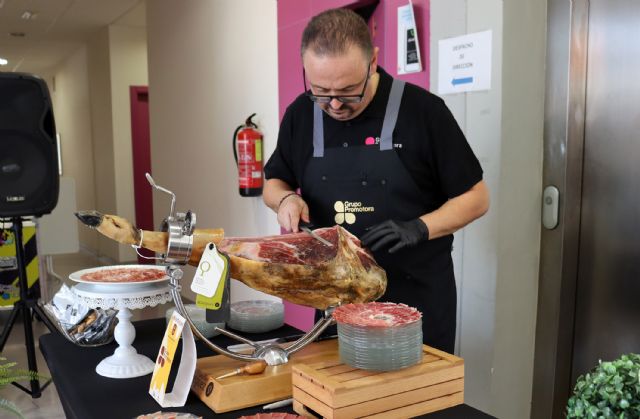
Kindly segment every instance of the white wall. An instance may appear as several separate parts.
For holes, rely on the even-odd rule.
[[[532,390],[535,331],[538,292],[542,201],[543,140],[546,32],[546,2],[533,2],[526,0],[504,1],[504,59],[502,80],[503,88],[502,138],[500,193],[495,202],[498,213],[498,252],[499,258],[496,293],[496,314],[494,348],[494,376],[491,389],[492,401],[491,411],[504,418],[529,416]]]
[[[542,174],[542,145],[544,74],[544,34],[546,22],[544,2],[488,0],[477,1],[457,0],[431,0],[431,86],[438,86],[438,40],[485,30],[493,30],[492,89],[488,91],[443,96],[468,138],[484,169],[484,178],[491,192],[491,207],[488,214],[455,235],[454,258],[459,294],[458,352],[465,360],[465,402],[501,418],[521,418],[529,416],[530,408],[537,295],[539,246],[540,194]]]
[[[95,209],[108,214],[116,214],[133,221],[135,217],[132,170],[131,122],[129,92],[129,85],[147,85],[146,32],[145,27],[135,27],[120,25],[111,25],[100,30],[88,41],[88,73],[91,101],[90,111],[91,135],[87,137],[87,141],[93,140],[93,157],[95,201],[93,205],[79,208],[88,209]],[[100,235],[93,250],[100,256],[106,258],[106,262],[130,262],[136,259],[134,251],[128,246],[119,245],[112,240]],[[74,123],[83,123],[79,119]],[[88,155],[81,157],[87,159]]]
[[[279,233],[275,215],[264,206],[260,197],[250,198],[240,197],[237,190],[237,176],[231,143],[233,131],[252,113],[258,113],[255,119],[264,135],[264,156],[270,156],[275,146],[279,124],[278,116],[276,0],[213,1],[203,0],[174,1],[156,0],[147,4],[147,13],[152,169],[155,181],[176,193],[178,211],[194,210],[197,214],[197,225],[202,228],[224,228],[226,236],[260,236]],[[169,214],[169,197],[154,192],[154,216],[156,225]],[[249,299],[253,292],[242,296]],[[193,273],[187,269],[186,278]]]
[[[146,28],[118,25],[109,26],[110,69],[113,135],[113,142],[116,210],[117,214],[135,223],[135,214],[133,180],[133,170],[131,124],[130,86],[143,86],[148,84]],[[135,250],[128,246],[118,246],[118,260],[122,262],[136,260]]]
[[[87,48],[83,47],[77,51],[52,71],[53,76],[48,83],[52,98],[56,128],[61,137],[61,153],[63,176],[75,179],[77,209],[95,209],[95,183],[93,161],[93,144],[91,132],[90,101],[87,56]],[[82,248],[95,249],[97,245],[97,231],[82,227],[78,232],[78,238]]]
[[[76,184],[78,209],[96,209],[102,212],[116,214],[135,221],[132,167],[131,123],[129,89],[130,85],[147,85],[147,58],[146,29],[144,25],[144,3],[120,19],[119,23],[102,28],[90,37],[86,45],[64,60],[51,71],[50,80],[57,129],[60,133],[64,176],[74,177]],[[82,247],[100,256],[107,262],[130,262],[136,259],[134,251],[128,246],[119,245],[87,228],[79,228],[79,236]]]
[[[495,292],[496,286],[497,254],[496,246],[497,212],[495,208],[495,200],[499,193],[500,127],[502,107],[501,95],[502,33],[502,2],[498,0],[471,2],[457,1],[431,1],[431,86],[438,86],[438,40],[480,31],[492,29],[492,88],[488,91],[442,96],[465,133],[484,170],[484,179],[490,191],[492,204],[489,213],[466,228],[456,233],[454,241],[454,262],[458,294],[457,352],[465,359],[465,402],[487,412],[490,402],[490,388],[494,343]]]
[[[108,27],[106,27],[95,33],[88,43],[89,80],[91,96],[91,113],[93,146],[93,156],[95,179],[95,190],[96,196],[95,209],[107,214],[117,214],[115,187],[115,177],[112,108],[110,69],[109,40]],[[117,262],[119,255],[119,245],[112,240],[98,234],[98,242],[95,250],[97,254]]]

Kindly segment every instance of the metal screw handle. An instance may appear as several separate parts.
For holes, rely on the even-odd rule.
[[[175,213],[176,195],[171,191],[161,186],[157,185],[149,173],[145,173],[145,175],[147,179],[151,186],[160,191],[166,193],[170,195],[172,199],[171,200],[170,215],[168,217],[173,218]]]

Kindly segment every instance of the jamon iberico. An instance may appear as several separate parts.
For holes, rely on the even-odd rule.
[[[231,277],[244,283],[250,287],[295,303],[320,309],[347,303],[356,303],[374,301],[384,293],[386,286],[386,274],[369,252],[361,247],[359,239],[339,226],[317,229],[313,232],[332,243],[332,247],[327,246],[306,233],[301,233],[254,238],[225,238],[223,229],[195,229],[192,253],[189,263],[196,266],[207,243],[214,242],[219,250],[229,255],[231,260]],[[83,223],[96,229],[106,236],[124,244],[137,245],[163,254],[167,248],[168,233],[139,230],[126,220],[118,216],[104,215],[95,211],[84,211],[75,214]]]

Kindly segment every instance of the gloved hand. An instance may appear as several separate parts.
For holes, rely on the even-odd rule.
[[[362,245],[367,247],[372,251],[376,251],[384,247],[391,246],[388,252],[392,254],[405,247],[412,247],[421,242],[429,239],[429,231],[427,225],[419,218],[409,221],[400,221],[388,220],[367,229],[367,232],[361,238]]]

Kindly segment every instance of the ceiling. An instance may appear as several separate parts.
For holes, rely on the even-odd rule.
[[[114,23],[129,26],[144,26],[146,21],[144,0],[0,0],[0,57],[8,60],[8,64],[0,67],[0,71],[13,71],[43,74],[64,60],[82,46],[90,36],[101,28]],[[25,12],[33,13],[35,18],[23,19]],[[15,34],[25,34],[22,36],[15,36]]]

